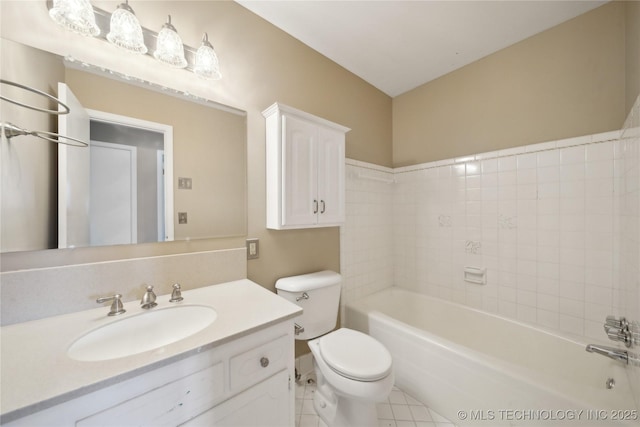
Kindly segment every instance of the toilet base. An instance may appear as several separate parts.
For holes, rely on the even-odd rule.
[[[321,374],[317,375],[317,365],[314,359],[314,366],[316,369],[317,384],[313,399],[315,411],[326,424],[331,427],[331,422],[335,417],[337,406],[337,396],[332,391],[330,387],[326,382]]]
[[[333,395],[337,400],[333,402],[325,397],[321,392],[316,391],[314,398],[314,407],[317,413],[328,427],[369,427],[378,425],[377,414],[375,403],[360,401],[350,398]]]

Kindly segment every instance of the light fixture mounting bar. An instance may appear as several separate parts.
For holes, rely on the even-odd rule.
[[[95,37],[109,43],[105,36],[109,33],[110,23],[112,13],[92,5],[94,12],[96,23],[100,29],[100,34]],[[151,56],[153,59],[153,53],[156,49],[158,34],[159,33],[141,26],[143,32],[144,42],[148,49],[145,55]],[[183,43],[185,56],[188,64],[184,69],[193,72],[193,69],[195,62],[196,49]],[[47,0],[47,8],[50,10],[53,6],[53,0]]]

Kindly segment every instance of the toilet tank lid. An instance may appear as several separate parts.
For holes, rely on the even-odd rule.
[[[277,280],[275,285],[276,289],[291,292],[303,292],[338,284],[341,282],[341,274],[328,270],[323,271],[295,276],[286,277]]]

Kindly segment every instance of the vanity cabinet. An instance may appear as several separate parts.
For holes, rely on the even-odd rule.
[[[170,363],[101,389],[84,394],[68,401],[2,425],[11,426],[77,426],[81,427],[104,426],[242,426],[294,426],[294,388],[292,382],[294,372],[293,321],[285,321]],[[100,363],[87,363],[86,369],[100,369]]]
[[[351,129],[282,104],[276,103],[263,112],[266,122],[266,165],[267,227],[273,230],[335,226],[341,225],[345,220],[345,134]]]

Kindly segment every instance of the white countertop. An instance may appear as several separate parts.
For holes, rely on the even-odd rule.
[[[211,325],[196,334],[162,347],[118,359],[90,362],[73,360],[67,356],[67,350],[76,339],[95,328],[147,311],[140,308],[139,301],[125,303],[126,314],[108,317],[109,303],[95,309],[7,326],[0,328],[1,358],[1,412],[3,422],[10,421],[132,377],[191,355],[203,349],[208,349],[279,322],[298,316],[302,309],[248,279],[244,279],[182,292],[184,300],[178,303],[169,303],[170,294],[157,297],[158,308],[180,305],[209,305],[217,311],[217,319]],[[45,303],[55,304],[54,300]]]

